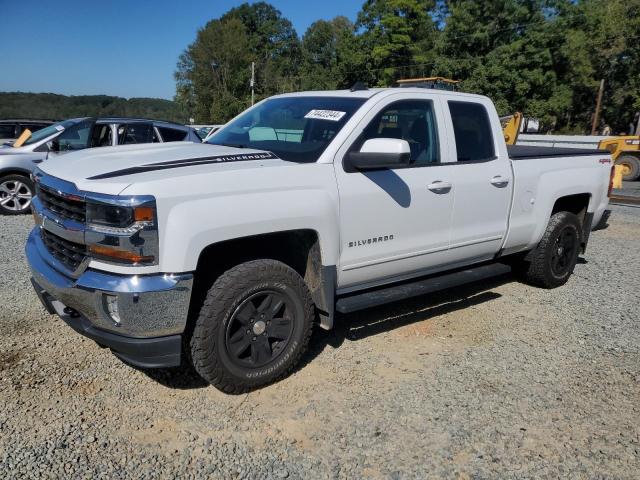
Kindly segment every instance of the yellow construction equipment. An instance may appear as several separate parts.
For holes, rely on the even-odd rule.
[[[622,179],[627,181],[632,180],[637,180],[640,176],[640,136],[618,136],[604,139],[599,142],[598,148],[608,150],[611,154],[614,161],[615,165],[620,167],[621,171]]]
[[[509,145],[515,145],[519,134],[522,122],[523,116],[521,112],[516,112],[512,115],[500,117],[500,119],[506,144]]]
[[[613,136],[602,139],[598,145],[598,149],[607,150],[609,151],[616,166],[615,188],[621,188],[621,180],[630,181],[640,179],[640,136],[635,136]],[[517,143],[523,119],[522,112],[517,112],[512,115],[501,117],[503,132],[507,145],[513,145]]]

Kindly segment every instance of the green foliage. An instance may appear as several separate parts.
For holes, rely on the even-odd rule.
[[[372,86],[391,86],[396,79],[438,75],[462,80],[462,90],[491,96],[501,114],[523,111],[525,115],[538,117],[548,127],[567,132],[589,132],[599,81],[604,78],[603,118],[617,133],[626,130],[640,106],[640,0],[365,0],[355,25],[343,17],[314,22],[299,40],[290,22],[268,3],[244,4],[211,21],[199,32],[196,41],[179,57],[176,74],[176,100],[184,116],[195,116],[198,122],[224,122],[250,104],[250,63],[256,62],[256,95],[258,99],[284,91],[345,88],[360,80]]]
[[[361,48],[370,53],[370,64],[376,73],[378,85],[389,85],[402,76],[411,75],[407,69],[406,65],[426,63],[434,59],[433,50],[436,29],[434,20],[428,13],[435,8],[435,2],[428,0],[367,0],[358,16],[358,29],[362,30],[361,41]]]
[[[178,106],[175,102],[169,100],[149,98],[134,98],[128,99],[117,97],[101,95],[91,96],[69,96],[46,93],[0,92],[0,118],[27,118],[61,120],[69,118],[91,116],[116,116],[139,117],[184,122],[184,118],[180,114]]]
[[[278,10],[262,1],[251,5],[245,4],[231,10],[220,18],[210,21],[199,31],[195,42],[189,46],[180,57],[175,75],[177,83],[176,101],[180,103],[182,110],[187,112],[199,122],[223,123],[250,105],[250,91],[251,63],[255,61],[256,69],[255,93],[258,99],[280,92],[289,91],[297,87],[294,75],[299,67],[300,43],[290,21],[283,18]]]
[[[354,37],[354,25],[345,17],[337,17],[330,21],[320,20],[311,25],[302,39],[302,64],[299,71],[300,85],[301,90],[317,90],[334,89],[345,86],[340,80],[344,75],[343,68],[354,63],[351,59],[353,46],[352,41]]]

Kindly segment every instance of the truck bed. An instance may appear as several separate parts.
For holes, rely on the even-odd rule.
[[[507,149],[509,156],[512,160],[522,160],[543,158],[564,157],[580,156],[603,155],[609,155],[608,150],[589,149],[558,147],[545,147],[525,145],[507,145]]]

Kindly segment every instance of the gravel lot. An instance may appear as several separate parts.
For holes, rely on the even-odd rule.
[[[83,339],[58,319],[45,314],[32,290],[22,252],[31,217],[0,217],[0,478],[120,477],[297,478],[411,478],[440,477],[479,478],[638,478],[640,467],[640,305],[640,208],[615,207],[608,230],[593,233],[590,248],[567,286],[549,292],[517,284],[509,276],[449,293],[408,301],[339,318],[339,328],[330,334],[316,331],[305,365],[289,378],[277,384],[243,396],[228,396],[204,385],[188,372],[143,372],[127,366],[89,340]]]

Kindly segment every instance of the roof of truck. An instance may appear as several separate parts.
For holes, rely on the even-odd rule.
[[[378,94],[387,93],[423,93],[427,92],[439,95],[456,96],[471,98],[487,98],[484,96],[475,94],[436,89],[417,87],[390,87],[388,88],[368,88],[355,90],[353,91],[349,89],[339,90],[309,91],[287,93],[279,95],[276,97],[297,96],[314,96],[337,97],[362,98],[368,99]]]

